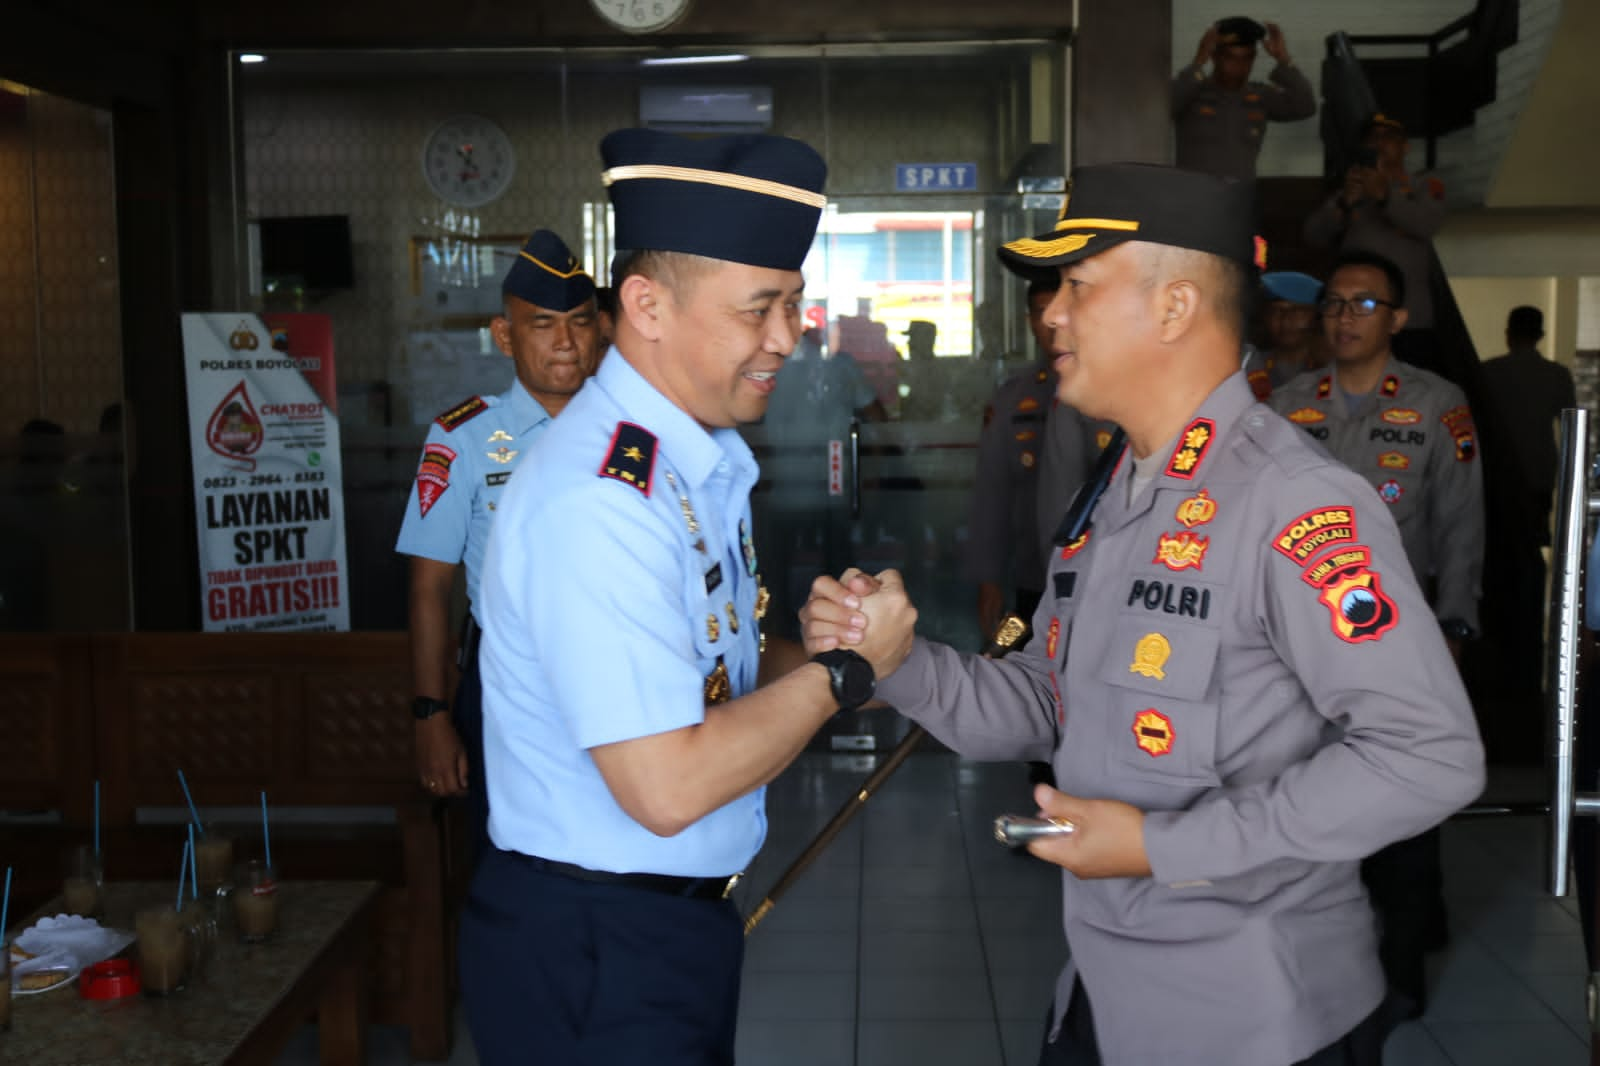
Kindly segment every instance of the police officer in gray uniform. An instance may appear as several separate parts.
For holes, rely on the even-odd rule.
[[[1398,526],[1416,580],[1433,591],[1429,602],[1453,653],[1458,659],[1462,642],[1476,635],[1485,539],[1484,496],[1476,430],[1463,391],[1438,376],[1393,358],[1389,341],[1406,324],[1404,275],[1394,263],[1369,252],[1350,252],[1336,261],[1319,304],[1333,360],[1330,370],[1304,374],[1272,395],[1272,406],[1325,445],[1332,455],[1371,484]],[[1382,920],[1382,957],[1402,1015],[1418,1016],[1426,1006],[1425,954],[1447,942],[1447,924],[1437,830],[1432,830],[1385,848],[1366,862],[1362,872]]]
[[[984,637],[993,635],[1005,608],[1007,576],[1014,589],[1013,609],[1020,617],[1031,617],[1042,592],[1046,564],[1036,535],[1039,461],[1047,415],[1054,400],[1057,379],[1049,363],[1049,332],[1041,332],[1042,313],[1053,298],[1059,283],[1053,273],[1034,274],[1026,293],[1029,324],[1037,343],[1038,362],[1002,382],[985,409],[978,447],[977,469],[971,505],[965,567],[966,578],[979,583],[978,616]]]
[[[1062,832],[1028,844],[1031,853],[1063,866],[1064,925],[1072,956],[1058,984],[1044,1063],[1376,1066],[1381,1061],[1385,994],[1373,916],[1356,871],[1361,856],[1440,821],[1480,792],[1483,754],[1466,693],[1409,567],[1393,520],[1365,483],[1252,398],[1238,362],[1252,257],[1250,187],[1160,166],[1081,167],[1068,213],[1053,232],[1007,245],[1007,255],[1063,271],[1063,290],[1047,312],[1063,399],[1123,427],[1130,443],[1083,533],[1055,552],[1031,647],[997,662],[910,637],[915,618],[897,573],[818,580],[804,612],[808,646],[853,645],[879,668],[878,694],[966,756],[988,759],[1052,758],[1061,791],[1038,785],[1034,801]]]
[[[1171,113],[1177,129],[1177,166],[1240,179],[1252,179],[1268,121],[1292,121],[1308,118],[1316,112],[1316,98],[1309,80],[1292,62],[1281,29],[1274,23],[1261,24],[1247,17],[1229,17],[1207,28],[1193,61],[1175,74],[1171,87]],[[1276,62],[1268,83],[1248,81],[1259,41]],[[1213,66],[1209,76],[1205,69],[1208,60]]]

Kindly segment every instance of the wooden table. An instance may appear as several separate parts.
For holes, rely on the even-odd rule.
[[[318,1014],[322,1062],[328,1066],[354,1066],[365,1062],[366,1005],[363,966],[379,886],[376,882],[282,882],[278,933],[268,943],[240,944],[230,912],[221,911],[221,935],[206,971],[183,991],[165,998],[138,996],[116,1001],[86,1001],[79,997],[77,983],[36,995],[14,996],[12,1031],[0,1035],[0,1061],[38,1066],[271,1066],[292,1034],[314,1012]],[[106,885],[107,926],[131,930],[137,908],[173,901],[175,885],[126,883]],[[38,918],[37,914],[11,932],[13,936]],[[39,914],[53,913],[54,901]]]

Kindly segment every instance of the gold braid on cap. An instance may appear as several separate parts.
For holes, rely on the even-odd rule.
[[[641,179],[654,179],[693,182],[730,188],[788,200],[818,209],[825,207],[827,198],[822,194],[777,182],[719,171],[654,164],[640,164],[614,167],[603,172],[600,179],[608,187],[618,181]]]
[[[563,272],[552,267],[525,251],[518,251],[521,258],[525,259],[551,274],[562,279],[568,279],[579,276],[587,276],[586,271],[574,259],[574,265],[571,270]]]

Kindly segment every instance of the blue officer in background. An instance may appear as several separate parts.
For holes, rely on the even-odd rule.
[[[758,629],[766,605],[752,534],[749,496],[760,472],[735,426],[762,418],[781,367],[801,335],[802,267],[820,219],[825,163],[799,141],[763,135],[690,139],[637,128],[613,132],[601,144],[618,248],[612,271],[617,303],[613,354],[539,444],[503,498],[483,576],[485,740],[493,847],[478,866],[462,919],[459,957],[467,1018],[480,1062],[667,1066],[732,1063],[743,948],[742,921],[728,893],[765,838],[764,789],[833,714],[869,699],[876,675],[858,654],[823,653],[815,663],[776,639],[763,656]]]
[[[514,362],[515,381],[503,395],[470,398],[438,416],[429,428],[396,550],[411,557],[409,611],[412,648],[417,765],[422,786],[436,796],[468,795],[472,854],[478,857],[487,842],[487,797],[483,775],[481,693],[477,654],[482,620],[479,587],[490,527],[514,468],[596,369],[601,350],[593,282],[556,233],[540,229],[529,238],[502,283],[503,313],[492,320],[491,333],[496,346]],[[450,599],[456,570],[464,562],[469,605],[457,656],[460,677],[453,707],[447,702]]]

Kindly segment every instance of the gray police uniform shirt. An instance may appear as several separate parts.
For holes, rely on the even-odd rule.
[[[1460,619],[1477,629],[1485,540],[1484,495],[1476,429],[1462,390],[1437,375],[1391,358],[1374,394],[1350,413],[1331,372],[1319,371],[1301,375],[1272,394],[1271,406],[1322,444],[1336,458],[1369,482],[1398,525],[1408,558],[1418,581],[1436,580],[1435,613],[1441,619]]]
[[[1380,204],[1364,203],[1355,218],[1341,205],[1341,194],[1333,194],[1306,219],[1302,232],[1309,244],[1321,248],[1337,246],[1341,251],[1359,250],[1375,253],[1391,260],[1402,270],[1406,287],[1407,328],[1432,328],[1435,319],[1430,286],[1432,238],[1445,221],[1442,183],[1424,176],[1408,186],[1392,188],[1387,198]]]
[[[1110,422],[1088,418],[1071,406],[1057,400],[1052,404],[1046,420],[1044,447],[1039,459],[1036,526],[1040,558],[1047,562],[1053,548],[1053,538],[1074,496],[1091,475],[1095,461],[1110,439],[1115,427]]]
[[[1268,121],[1291,121],[1307,118],[1316,113],[1316,97],[1308,78],[1293,65],[1277,65],[1270,74],[1270,83],[1248,82],[1238,90],[1224,90],[1197,65],[1191,64],[1178,71],[1171,83],[1171,114],[1176,125],[1177,143],[1176,163],[1179,167],[1240,179],[1254,179],[1256,164]]]
[[[999,386],[984,413],[978,444],[976,478],[973,491],[964,572],[969,581],[1004,584],[1009,580],[1016,587],[1032,590],[1042,589],[1046,569],[1037,533],[1037,493],[1040,454],[1045,442],[1046,420],[1054,400],[1057,378],[1051,368],[1035,365],[1013,375]]]
[[[1336,1041],[1376,1008],[1384,994],[1374,917],[1358,875],[1362,857],[1432,826],[1479,794],[1484,755],[1468,699],[1440,632],[1407,567],[1395,524],[1365,484],[1252,397],[1241,373],[1214,390],[1166,454],[1152,484],[1130,503],[1125,486],[1133,464],[1124,457],[1084,539],[1056,552],[1028,648],[996,662],[918,639],[902,667],[879,683],[878,694],[966,757],[995,760],[1051,760],[1060,789],[1074,796],[1117,799],[1142,809],[1151,877],[1086,879],[1063,873],[1064,923],[1071,956],[1056,989],[1058,1020],[1076,978],[1086,987],[1105,1066],[1193,1063],[1284,1066]]]
[[[518,463],[553,419],[519,381],[515,381],[504,394],[468,399],[440,416],[430,425],[396,546],[398,552],[451,564],[465,563],[468,600],[474,618],[481,625],[479,584],[490,531],[499,498]]]

